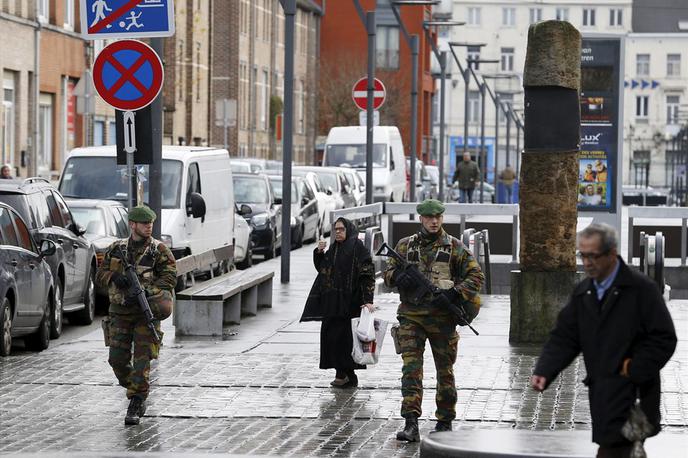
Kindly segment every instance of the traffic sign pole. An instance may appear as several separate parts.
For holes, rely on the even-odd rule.
[[[137,203],[136,195],[137,187],[137,180],[135,176],[134,165],[134,153],[136,150],[135,133],[134,112],[130,111],[125,111],[123,115],[124,149],[126,153],[126,159],[127,163],[126,170],[128,186],[128,209],[131,210]]]
[[[375,69],[376,43],[376,30],[375,11],[367,12],[366,21],[368,36],[368,64],[367,87],[367,99],[366,108],[367,112],[366,133],[366,204],[373,204],[373,172],[372,168],[373,156],[373,145],[374,115],[375,106],[374,105],[375,79],[374,75]]]

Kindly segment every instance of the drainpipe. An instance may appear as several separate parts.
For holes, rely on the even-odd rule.
[[[37,163],[40,140],[39,123],[40,115],[39,110],[40,104],[39,100],[40,96],[40,42],[42,25],[39,19],[39,3],[35,1],[35,18],[36,24],[35,28],[34,55],[34,108],[33,147],[29,157],[28,172],[29,176],[37,176]]]

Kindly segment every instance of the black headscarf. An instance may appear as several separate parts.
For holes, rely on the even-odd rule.
[[[340,216],[334,223],[341,222],[346,227],[346,237],[344,241],[333,243],[325,253],[314,252],[314,263],[319,273],[314,283],[308,298],[301,321],[309,321],[320,320],[325,317],[333,317],[337,316],[351,318],[360,314],[360,306],[364,303],[361,295],[359,281],[359,267],[362,262],[371,262],[370,254],[363,244],[358,239],[358,231],[354,223]]]

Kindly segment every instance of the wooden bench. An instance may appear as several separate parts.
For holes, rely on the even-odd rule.
[[[236,271],[219,276],[177,293],[174,316],[175,334],[181,336],[185,335],[202,336],[221,336],[224,324],[239,324],[242,315],[255,316],[259,307],[272,307],[272,287],[274,272],[263,272],[250,270]]]

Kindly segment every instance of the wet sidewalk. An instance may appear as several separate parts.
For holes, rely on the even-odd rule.
[[[139,426],[124,427],[123,419],[127,404],[123,389],[115,384],[99,329],[73,341],[53,341],[49,350],[38,354],[23,352],[0,360],[0,453],[96,452],[104,454],[117,452],[212,453],[243,455],[345,456],[419,456],[419,445],[396,442],[395,433],[404,423],[399,414],[401,360],[387,335],[379,364],[359,373],[359,388],[339,391],[328,386],[334,371],[318,371],[319,323],[297,323],[315,274],[311,261],[311,246],[292,252],[291,284],[279,284],[279,259],[261,263],[253,269],[275,270],[273,309],[260,309],[257,316],[242,318],[241,325],[226,328],[222,339],[175,339],[171,319],[164,322],[165,345],[153,369],[148,411]],[[455,428],[589,432],[590,421],[582,360],[577,360],[543,396],[532,391],[527,382],[540,348],[508,345],[509,299],[505,296],[487,296],[479,317],[473,322],[482,335],[476,336],[462,327],[455,373],[459,392]],[[671,301],[670,308],[681,340],[676,353],[662,373],[664,434],[687,434],[688,430],[688,355],[686,344],[688,325],[688,301]],[[421,431],[424,435],[434,428],[435,372],[430,350],[425,354],[425,393]],[[394,321],[398,295],[389,293],[375,297],[380,317]]]

